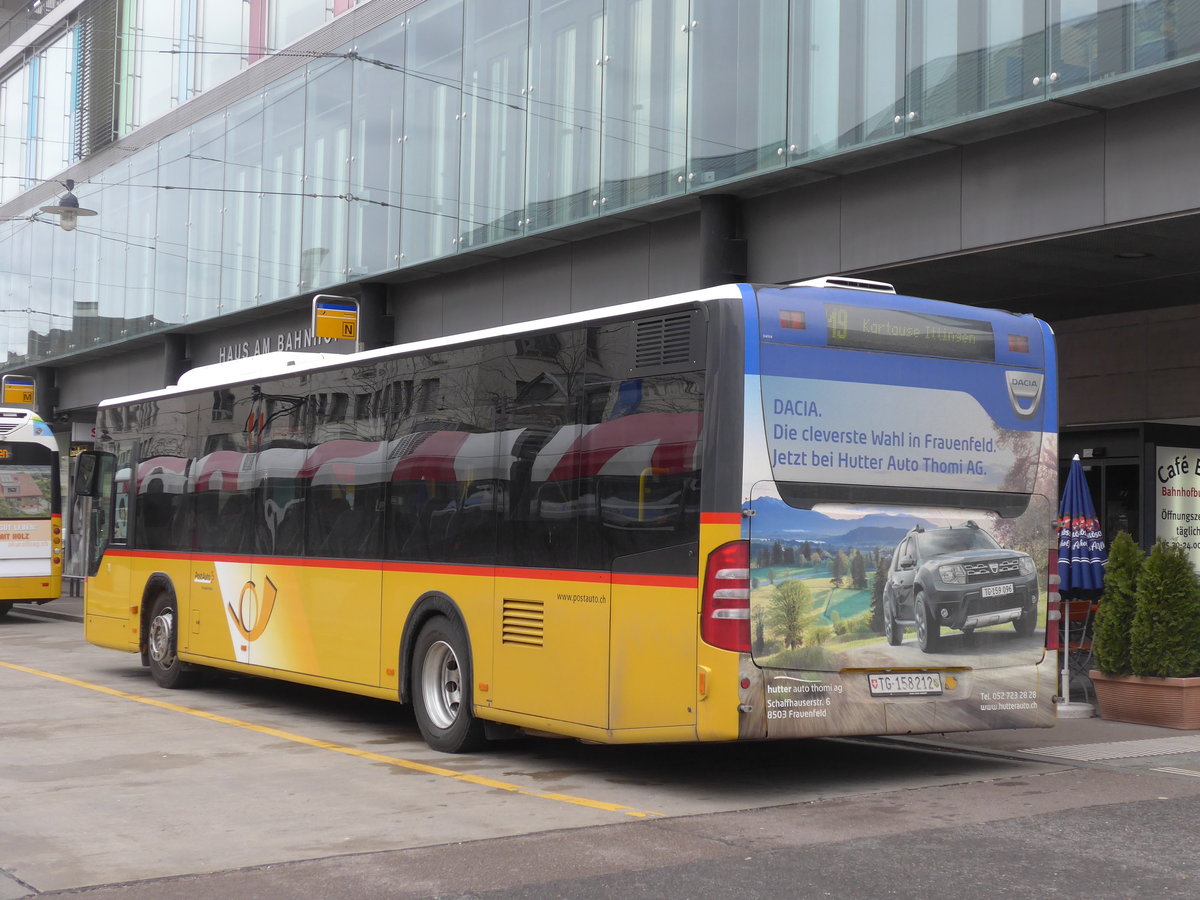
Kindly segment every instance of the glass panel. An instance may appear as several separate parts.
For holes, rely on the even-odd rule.
[[[1050,26],[1052,71],[1051,88],[1058,90],[1076,88],[1119,75],[1200,54],[1200,5],[1182,0],[1052,0]]]
[[[128,231],[129,209],[129,194],[125,186],[130,171],[127,160],[105,171],[102,177],[110,183],[101,188],[95,181],[87,184],[88,192],[81,202],[85,206],[99,210],[102,216],[81,220],[75,232],[77,236],[83,231],[93,240],[97,258],[99,313],[104,340],[118,340],[131,336],[127,321],[125,281],[126,269],[126,242],[124,236]]]
[[[1110,544],[1120,531],[1128,532],[1135,541],[1139,540],[1138,516],[1140,491],[1139,466],[1135,464],[1110,465],[1103,466],[1104,480],[1102,525],[1106,539]]]
[[[904,98],[904,0],[844,0],[839,5],[816,0],[793,0],[791,35],[792,57],[789,120],[789,151],[800,157],[824,156],[862,145],[888,139],[903,132]]]
[[[26,175],[25,167],[26,143],[28,130],[27,119],[27,81],[28,69],[20,68],[0,85],[0,177],[0,199],[9,200],[30,186],[22,177]]]
[[[527,193],[526,215],[529,228],[541,229],[585,218],[599,211],[599,150],[602,65],[602,0],[533,0],[531,43]]]
[[[193,42],[197,52],[195,91],[204,91],[237,73],[246,65],[246,54],[248,43],[248,26],[247,7],[244,0],[204,0],[197,9],[197,39]]]
[[[270,16],[270,46],[274,49],[281,49],[324,24],[331,17],[325,3],[311,0],[272,0]]]
[[[305,92],[305,75],[301,74],[274,85],[265,92],[264,107],[262,202],[259,253],[259,303],[266,303],[294,294],[298,287],[303,175]]]
[[[989,110],[1041,97],[1044,93],[1044,6],[1028,0],[977,0],[968,4],[959,0],[914,0],[910,5],[909,39],[910,91],[911,111],[915,111],[912,128],[932,127],[963,119]]]
[[[123,244],[118,240],[112,241],[96,219],[83,220],[74,233],[77,239],[79,272],[84,273],[91,284],[91,295],[96,302],[96,316],[93,343],[105,344],[120,339],[125,328],[125,296],[123,280]],[[116,195],[123,190],[91,183],[87,195],[87,204],[99,210],[113,207],[117,221],[114,226],[118,235],[124,232],[127,218]],[[81,283],[77,280],[77,295]]]
[[[401,262],[406,265],[452,253],[457,239],[460,144],[463,13],[462,0],[430,0],[414,9],[406,21],[407,77],[404,104],[403,211],[401,233]]]
[[[54,318],[50,315],[52,286],[51,275],[53,268],[53,242],[47,239],[49,229],[45,229],[31,245],[29,288],[26,302],[30,311],[30,353],[34,359],[49,355]]]
[[[994,109],[1007,105],[1044,98],[1046,89],[1046,9],[1043,0],[1024,0],[1020,3],[990,0],[986,13],[986,55],[984,75],[984,106]]]
[[[180,56],[174,52],[178,35],[178,20],[173,3],[160,0],[141,0],[137,4],[136,21],[133,53],[125,55],[130,99],[122,134],[154,120],[169,110],[176,101],[176,83]]]
[[[161,193],[171,193],[157,187],[159,174],[157,146],[131,157],[129,182],[126,192],[128,199],[128,218],[124,285],[126,293],[126,317],[131,327],[137,332],[151,331],[157,323],[155,315],[155,303],[157,204]]]
[[[403,18],[398,18],[364,35],[357,43],[360,58],[354,66],[353,125],[351,144],[349,232],[349,267],[352,276],[368,275],[396,268],[399,263],[401,204],[401,169],[405,64]],[[379,97],[388,97],[390,102],[380,103]]]
[[[222,220],[223,196],[221,188],[224,172],[224,115],[218,114],[199,122],[191,131],[189,208],[188,223],[188,253],[187,320],[192,321],[213,317],[219,313],[221,278]]]
[[[909,9],[909,94],[910,110],[916,112],[911,126],[918,128],[940,124],[959,118],[964,106],[969,104],[971,66],[969,58],[964,57],[960,65],[958,40],[960,28],[958,0],[913,0]]]
[[[1129,4],[1105,0],[1051,0],[1051,86],[1057,90],[1075,88],[1127,72],[1130,67]]]
[[[478,245],[518,235],[523,214],[524,192],[528,26],[528,0],[469,0],[466,19],[464,81],[461,228],[460,247]]]
[[[91,229],[78,228],[72,233],[75,237],[76,253],[74,306],[74,326],[76,349],[89,349],[107,338],[110,330],[109,323],[102,318],[101,301],[107,299],[102,296],[99,274],[99,232]],[[18,245],[14,249],[14,265],[19,260]],[[103,197],[99,190],[90,202],[95,202],[95,197]]]
[[[22,307],[16,306],[12,288],[12,252],[14,241],[13,236],[18,228],[25,228],[34,223],[22,222],[0,222],[0,350],[4,355],[5,361],[9,363],[20,360],[24,353],[24,342],[22,338],[26,316]]]
[[[1132,37],[1133,67],[1137,69],[1200,54],[1200,5],[1186,0],[1134,0]]]
[[[74,52],[74,31],[69,31],[42,53],[42,108],[40,113],[37,170],[38,177],[46,178],[61,171],[71,162],[72,144],[72,64]]]
[[[155,276],[154,313],[159,322],[177,325],[185,320],[184,296],[187,266],[187,221],[189,202],[189,161],[187,156],[190,137],[186,131],[165,138],[159,145],[159,184],[165,187],[155,193],[157,208],[157,226],[154,231],[155,261]]]
[[[259,252],[260,210],[265,199],[260,194],[262,185],[263,125],[263,95],[257,95],[246,99],[226,111],[226,128],[224,150],[224,202],[226,211],[222,236],[222,263],[221,307],[224,312],[256,304],[259,273]]]
[[[642,203],[683,191],[686,161],[688,35],[684,27],[688,20],[688,0],[608,0],[604,44],[607,60],[604,68],[603,103],[602,190],[608,210]]]
[[[53,249],[53,267],[51,271],[51,296],[49,308],[52,328],[49,354],[56,355],[66,353],[71,349],[72,335],[76,243],[74,234],[55,228],[50,232]],[[4,256],[0,254],[0,268],[8,269],[4,263]],[[4,236],[0,234],[0,242],[7,246]]]
[[[300,282],[300,290],[310,290],[341,282],[346,276],[346,254],[348,173],[353,65],[348,61],[310,66],[306,105],[305,177]]]
[[[746,0],[733,4],[718,0],[694,0],[689,98],[691,106],[688,184],[693,188],[705,188],[711,184],[779,166],[784,163],[786,120],[788,5],[777,0]]]

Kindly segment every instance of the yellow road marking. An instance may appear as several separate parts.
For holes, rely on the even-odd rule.
[[[533,797],[641,818],[660,817],[660,813],[635,810],[623,805],[564,794],[533,791],[516,784],[376,753],[301,735],[143,696],[0,660],[1,667],[155,707],[196,717],[313,747],[440,777],[449,778],[481,786]]]

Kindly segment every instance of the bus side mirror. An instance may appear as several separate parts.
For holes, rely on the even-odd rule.
[[[75,467],[74,492],[75,496],[96,498],[109,492],[109,485],[105,483],[107,479],[111,480],[115,467],[115,458],[114,454],[98,451],[84,451],[76,457]]]
[[[98,483],[100,468],[98,454],[93,451],[84,451],[77,456],[75,465],[74,492],[77,496],[94,497],[98,491]]]

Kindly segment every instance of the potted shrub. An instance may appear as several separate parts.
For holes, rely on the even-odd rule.
[[[1110,556],[1094,637],[1094,653],[1099,670],[1091,672],[1102,717],[1107,719],[1184,729],[1200,729],[1200,582],[1182,546],[1158,542],[1144,560],[1131,539],[1126,545],[1118,536]]]
[[[1093,634],[1093,660],[1098,670],[1105,676],[1131,675],[1129,655],[1130,649],[1130,633],[1135,609],[1137,578],[1145,556],[1127,531],[1117,534],[1110,548],[1105,572],[1104,591],[1097,610]]]

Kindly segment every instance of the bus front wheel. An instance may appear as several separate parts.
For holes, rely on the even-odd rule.
[[[483,723],[472,714],[472,671],[465,632],[461,625],[440,614],[432,618],[421,628],[414,647],[411,675],[415,716],[423,738],[432,749],[449,753],[469,752],[480,748],[485,742]]]
[[[152,676],[157,684],[168,689],[189,687],[197,681],[198,672],[187,667],[177,657],[178,614],[174,599],[168,594],[160,594],[153,603],[147,635],[147,653]]]

